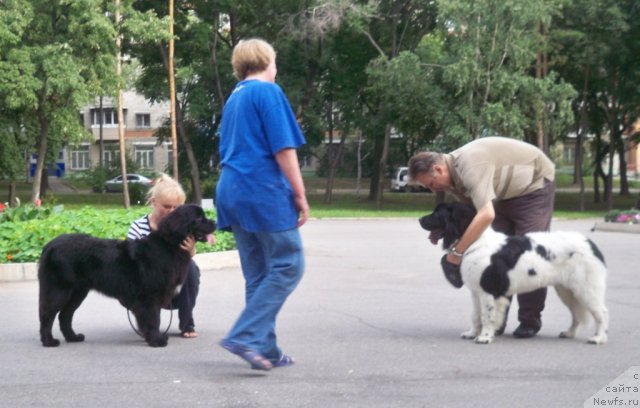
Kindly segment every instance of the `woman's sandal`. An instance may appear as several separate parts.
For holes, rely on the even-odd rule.
[[[221,346],[228,351],[238,356],[249,363],[252,369],[258,370],[262,370],[267,371],[273,368],[273,364],[267,359],[259,353],[249,348],[242,346],[236,345],[224,340],[223,339],[220,343]]]
[[[295,362],[294,358],[288,355],[284,354],[282,354],[281,358],[277,361],[273,363],[273,367],[275,368],[282,367],[287,367],[295,364]]]
[[[181,333],[181,336],[184,338],[195,338],[199,336],[199,335],[197,332],[193,331],[185,331]]]

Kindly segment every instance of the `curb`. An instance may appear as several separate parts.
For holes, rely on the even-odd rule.
[[[612,222],[596,222],[592,230],[595,231],[621,232],[632,233],[640,233],[640,224],[632,224]]]
[[[225,268],[241,267],[237,249],[231,251],[225,251],[208,253],[196,254],[194,260],[202,271],[213,270],[217,270]],[[38,263],[33,262],[29,263],[22,263],[0,264],[0,283],[5,282],[9,282],[30,281],[37,280],[37,275]]]

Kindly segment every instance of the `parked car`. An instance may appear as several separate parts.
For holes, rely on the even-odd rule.
[[[391,179],[391,192],[430,192],[430,190],[421,186],[417,184],[413,184],[409,182],[408,167],[399,167],[394,173]]]
[[[153,180],[142,175],[138,174],[127,174],[127,182],[129,185],[134,184],[140,184],[146,187],[151,187],[153,184]],[[105,190],[108,192],[119,192],[123,191],[123,181],[122,174],[105,182]]]

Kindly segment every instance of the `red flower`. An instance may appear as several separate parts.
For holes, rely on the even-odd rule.
[[[11,254],[7,254],[6,259],[7,257],[8,262],[9,261],[13,260],[13,256]]]
[[[5,209],[6,208],[4,204],[0,202],[0,212],[3,212]]]

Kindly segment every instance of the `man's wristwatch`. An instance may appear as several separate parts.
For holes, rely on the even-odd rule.
[[[460,258],[464,257],[463,256],[463,253],[457,252],[455,246],[451,246],[448,251],[448,253]]]

